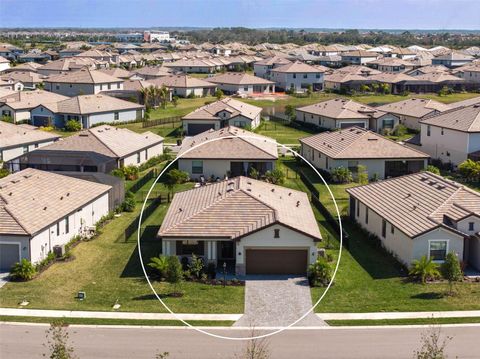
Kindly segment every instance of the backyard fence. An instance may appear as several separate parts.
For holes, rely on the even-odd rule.
[[[128,190],[134,193],[138,192],[147,182],[154,178],[158,175],[158,172],[156,168],[153,168],[143,176],[136,181],[136,182],[132,184]]]
[[[172,128],[178,127],[178,126],[181,121],[181,117],[179,116],[174,116],[176,117],[171,117],[159,119],[150,120],[146,120],[142,122],[142,128],[147,128],[156,126],[172,124]]]

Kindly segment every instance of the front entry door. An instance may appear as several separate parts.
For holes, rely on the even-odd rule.
[[[221,242],[220,243],[220,259],[233,259],[234,257],[234,242],[232,241],[223,241]]]

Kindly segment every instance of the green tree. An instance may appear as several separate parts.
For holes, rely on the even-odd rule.
[[[439,168],[436,167],[432,165],[428,165],[425,169],[424,171],[430,172],[434,174],[440,175],[440,171]]]
[[[74,119],[69,119],[71,120],[66,121],[65,126],[65,130],[71,132],[76,132],[81,130],[81,123],[78,121]]]
[[[358,165],[357,169],[357,173],[358,183],[362,185],[367,184],[368,184],[369,180],[368,172],[367,171],[367,167],[363,165]]]
[[[427,259],[427,256],[423,256],[418,260],[414,260],[411,267],[409,271],[409,275],[414,277],[418,280],[424,285],[428,279],[432,279],[438,277],[440,274],[438,268],[438,264],[434,263],[432,259]]]
[[[215,94],[214,94],[217,99],[217,100],[221,100],[223,98],[224,94],[222,90],[218,88],[217,88],[215,92]]]
[[[179,97],[175,95],[174,97],[173,95],[172,102],[173,106],[176,107],[177,107],[179,99]]]
[[[174,295],[178,293],[177,291],[177,287],[183,280],[183,273],[182,266],[180,262],[180,261],[176,255],[175,255],[168,257],[168,265],[166,275],[166,281],[174,286],[173,291]]]
[[[370,92],[370,89],[368,85],[362,84],[359,89],[360,89],[360,92],[365,93]]]
[[[19,261],[13,265],[11,269],[10,274],[11,278],[15,280],[31,280],[36,275],[37,271],[35,267],[31,262],[24,258]]]
[[[46,332],[47,344],[45,345],[49,351],[49,354],[44,355],[51,359],[74,359],[78,357],[75,356],[73,347],[69,345],[69,335],[63,322],[60,321],[52,322],[49,328]]]
[[[188,269],[193,276],[197,279],[200,279],[202,275],[204,267],[204,264],[201,258],[199,258],[194,254],[193,253],[189,264],[188,265]]]
[[[279,169],[275,169],[271,171],[266,171],[265,176],[266,180],[271,183],[274,184],[283,184],[285,180],[285,176],[283,172]]]
[[[342,167],[336,167],[338,168],[334,168],[331,172],[332,181],[335,183],[349,183],[353,181],[353,177],[351,172],[348,168]]]
[[[310,282],[312,286],[327,286],[330,282],[332,278],[332,268],[324,257],[319,257],[316,262],[309,266],[308,274]]]
[[[0,168],[0,178],[3,178],[9,175],[10,173],[8,169],[4,168]]]
[[[459,164],[458,169],[458,170],[462,177],[463,177],[467,180],[472,181],[480,181],[480,161],[474,161],[470,159],[467,159],[467,160]]]
[[[176,169],[171,169],[166,175],[166,180],[164,184],[168,189],[170,193],[173,193],[176,186],[183,183],[187,182],[189,180],[189,176],[187,172]]]
[[[307,96],[310,97],[313,95],[313,89],[312,85],[309,84],[307,87],[306,92]]]
[[[459,281],[463,280],[463,273],[460,266],[460,263],[457,256],[453,251],[447,254],[444,262],[441,266],[440,270],[443,278],[449,282],[449,295],[453,294],[453,283]]]
[[[249,176],[254,179],[258,179],[260,176],[260,174],[258,170],[254,167],[253,166],[250,170]]]
[[[159,255],[161,256],[150,258],[150,263],[148,263],[148,266],[152,268],[159,276],[160,279],[163,280],[167,277],[168,265],[168,257],[164,255]]]
[[[131,191],[127,191],[125,194],[125,198],[122,204],[122,210],[126,212],[133,212],[135,209],[136,205],[135,196]]]
[[[286,105],[285,108],[285,115],[289,118],[287,119],[291,120],[295,119],[296,115],[295,107],[292,105]]]

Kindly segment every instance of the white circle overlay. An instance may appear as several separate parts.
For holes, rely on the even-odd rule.
[[[176,161],[193,150],[205,144],[219,140],[233,138],[253,139],[259,142],[259,137],[246,135],[234,135],[215,138],[207,140],[192,147],[177,157],[166,166],[157,177],[150,188],[143,203],[139,218],[137,233],[137,244],[139,257],[143,272],[148,284],[156,297],[170,314],[187,326],[201,333],[220,339],[236,340],[238,341],[259,339],[268,337],[282,332],[290,328],[299,322],[312,312],[325,296],[333,283],[337,273],[341,259],[343,242],[343,229],[340,214],[337,203],[331,190],[326,181],[315,167],[301,155],[292,149],[267,137],[262,138],[265,142],[269,142],[281,147],[299,157],[313,169],[313,170],[320,178],[325,185],[334,203],[340,230],[340,241],[339,254],[332,278],[324,292],[315,304],[308,311],[295,321],[288,325],[265,334],[255,336],[243,337],[232,337],[215,334],[190,324],[181,318],[167,306],[157,293],[152,284],[146,271],[141,252],[141,243],[140,238],[143,213],[150,195],[156,184],[162,176],[172,165]]]

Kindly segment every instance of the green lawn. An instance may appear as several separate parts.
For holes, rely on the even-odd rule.
[[[8,282],[0,291],[0,307],[15,307],[25,298],[31,302],[28,308],[70,310],[88,310],[109,311],[117,299],[121,305],[121,311],[158,312],[166,312],[164,308],[154,296],[144,278],[138,256],[136,233],[126,240],[119,240],[125,229],[139,213],[141,207],[138,203],[135,212],[122,214],[122,216],[114,219],[104,227],[102,234],[92,241],[81,243],[72,250],[74,261],[54,264],[34,280],[27,282]],[[221,287],[189,282],[183,282],[180,287],[184,294],[181,298],[163,298],[173,311],[185,313],[242,313],[244,304],[244,287]],[[142,256],[145,262],[161,252],[161,242],[155,236],[169,205],[163,203],[142,225]],[[173,288],[167,283],[155,282],[155,287],[161,296],[171,293]],[[86,299],[82,301],[75,300],[75,294],[81,290],[86,292]]]
[[[326,320],[327,324],[331,326],[363,326],[406,325],[429,325],[452,324],[459,324],[480,323],[480,317],[456,317],[454,318],[428,318],[406,319],[397,319],[375,320]]]
[[[278,142],[284,144],[292,144],[299,145],[299,138],[305,137],[310,135],[314,133],[313,131],[307,128],[301,126],[294,123],[288,124],[283,124],[279,122],[269,121],[263,121],[255,130],[256,133],[273,138]]]
[[[350,237],[348,249],[343,248],[340,265],[335,282],[323,300],[316,308],[315,312],[367,312],[390,311],[429,311],[452,310],[480,310],[480,285],[476,283],[460,283],[456,284],[457,295],[453,296],[444,295],[448,290],[448,284],[440,283],[421,285],[408,281],[404,268],[382,249],[378,248],[366,238],[364,233],[344,217],[342,221],[343,225]],[[322,215],[315,210],[323,238],[329,238],[331,248],[328,252],[338,259],[338,233],[332,230]],[[341,213],[345,215],[348,207],[348,196],[344,189],[355,184],[348,185],[329,185],[336,199]],[[305,191],[305,187],[299,178],[294,178],[295,162],[284,160],[279,168],[289,169],[289,177],[284,185]],[[305,171],[320,191],[321,200],[332,214],[333,212],[333,203],[323,185],[313,177],[313,172]],[[312,297],[314,304],[324,292],[324,288],[312,288]]]

